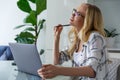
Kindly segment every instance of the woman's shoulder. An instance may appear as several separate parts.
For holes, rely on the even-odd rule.
[[[95,31],[91,33],[89,37],[88,41],[97,40],[95,39],[104,40],[104,38],[99,32]]]
[[[102,48],[104,47],[102,46],[106,46],[106,41],[104,37],[98,32],[92,32],[90,35],[88,40],[87,43],[88,46],[92,45],[93,46],[98,46]]]
[[[92,31],[90,35],[91,37],[96,36],[102,36],[99,32],[95,31],[93,33]]]

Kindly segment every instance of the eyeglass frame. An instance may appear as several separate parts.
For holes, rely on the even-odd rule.
[[[76,12],[78,11],[74,8],[73,7],[72,14],[74,14],[76,16],[81,16],[83,18],[86,16],[83,16],[80,12]]]

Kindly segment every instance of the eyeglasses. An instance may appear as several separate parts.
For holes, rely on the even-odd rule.
[[[84,18],[84,16],[79,12],[76,11],[78,10],[74,9],[72,10],[72,14],[74,14],[76,16],[80,16]]]

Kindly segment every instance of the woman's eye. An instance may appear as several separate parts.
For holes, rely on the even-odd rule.
[[[76,14],[79,16],[81,16],[81,14],[79,13]]]

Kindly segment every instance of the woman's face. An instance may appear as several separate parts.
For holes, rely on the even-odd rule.
[[[73,9],[72,15],[70,19],[70,24],[75,27],[76,27],[76,28],[79,32],[82,27],[84,23],[85,14],[87,7],[87,5],[83,4],[79,6],[75,9]]]

